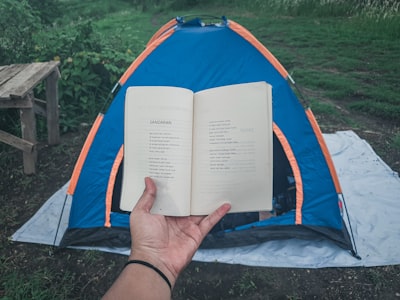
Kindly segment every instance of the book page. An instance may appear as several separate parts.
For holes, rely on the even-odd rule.
[[[232,207],[230,212],[242,212],[266,210],[272,210],[272,105],[271,86],[264,82],[253,83],[228,86],[201,91],[195,94],[194,117],[193,167],[192,176],[192,214],[209,214],[224,202],[230,202]]]
[[[157,187],[157,197],[151,212],[166,215],[189,215],[190,209],[192,137],[193,95],[192,91],[183,88],[165,87],[131,87],[127,89],[125,104],[124,161],[122,190],[120,208],[130,212],[145,189],[144,177],[149,176],[154,180]]]

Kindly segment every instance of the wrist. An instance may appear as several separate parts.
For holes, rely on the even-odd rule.
[[[143,261],[149,264],[150,264],[156,268],[165,275],[171,285],[172,290],[176,282],[178,275],[172,270],[168,267],[167,263],[164,262],[156,255],[139,251],[132,250],[128,260],[130,261],[132,260],[136,260]]]

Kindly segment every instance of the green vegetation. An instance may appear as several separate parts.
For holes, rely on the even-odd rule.
[[[7,293],[6,297],[1,299],[35,299],[39,300],[44,299],[67,299],[74,288],[74,282],[75,278],[70,274],[66,273],[61,275],[51,271],[44,267],[43,269],[31,272],[31,270],[27,273],[22,270],[11,272],[5,276],[3,285],[7,288]]]

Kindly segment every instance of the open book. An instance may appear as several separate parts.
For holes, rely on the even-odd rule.
[[[130,212],[144,191],[144,177],[149,176],[154,180],[157,187],[157,197],[151,213],[174,216],[203,215],[209,214],[225,202],[231,202],[231,212],[242,212],[272,210],[272,105],[271,86],[264,82],[256,82],[219,87],[205,90],[194,93],[189,89],[164,86],[143,86],[129,87],[126,92],[125,107],[124,161],[120,209]]]

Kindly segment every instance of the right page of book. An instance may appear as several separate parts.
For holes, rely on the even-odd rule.
[[[232,207],[230,212],[242,212],[272,210],[272,202],[273,149],[272,140],[272,103],[271,86],[265,82],[255,82],[221,87],[200,91],[195,94],[194,109],[194,125],[191,214],[196,215],[209,214],[224,202],[230,202]]]

